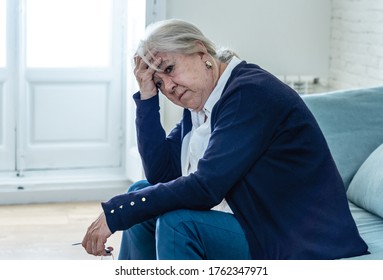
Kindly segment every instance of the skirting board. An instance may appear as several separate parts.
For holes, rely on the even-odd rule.
[[[126,192],[131,183],[129,180],[123,179],[89,181],[45,182],[36,182],[19,185],[4,185],[0,184],[0,205],[21,204],[44,203],[72,202],[85,201],[105,201],[116,195]]]

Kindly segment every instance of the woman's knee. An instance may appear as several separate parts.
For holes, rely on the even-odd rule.
[[[128,191],[126,192],[130,192],[139,190],[145,188],[149,186],[151,186],[151,184],[146,180],[142,180],[138,181],[129,186]]]
[[[190,211],[192,210],[181,209],[179,210],[172,211],[164,214],[159,217],[158,216],[156,227],[157,231],[158,231],[167,230],[165,231],[171,230],[180,229],[180,225],[188,221],[190,221]]]

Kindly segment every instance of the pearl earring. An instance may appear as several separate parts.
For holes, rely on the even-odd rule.
[[[207,68],[207,69],[211,69],[212,67],[212,63],[210,61],[206,61],[205,64]]]

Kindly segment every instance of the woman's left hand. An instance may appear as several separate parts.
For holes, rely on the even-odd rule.
[[[82,242],[82,245],[88,253],[97,256],[103,256],[110,255],[110,253],[113,249],[112,247],[108,247],[108,253],[105,246],[107,240],[112,234],[107,224],[105,214],[102,212],[98,218],[90,225],[84,238]]]

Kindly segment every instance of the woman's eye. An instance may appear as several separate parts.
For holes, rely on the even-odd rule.
[[[159,81],[155,83],[155,85],[159,90],[161,88],[162,84],[162,83],[163,82]]]
[[[174,66],[173,65],[169,65],[169,66],[165,68],[164,72],[168,74],[172,72],[174,68]]]

